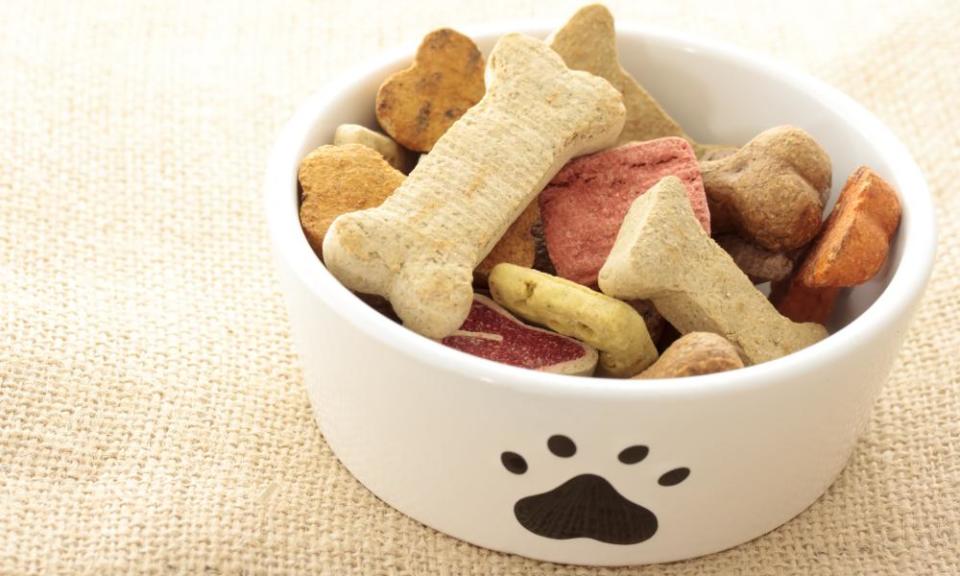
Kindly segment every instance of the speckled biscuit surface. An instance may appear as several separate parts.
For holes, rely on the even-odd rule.
[[[602,374],[619,377],[631,377],[657,360],[657,351],[648,333],[643,317],[629,304],[605,295],[579,284],[534,270],[509,264],[500,264],[493,269],[489,279],[490,290],[494,300],[514,313],[528,320],[548,327],[559,333],[576,338],[598,349],[600,354],[599,365]]]
[[[484,95],[484,63],[482,54],[470,38],[452,29],[442,28],[426,35],[419,47],[411,66],[388,77],[378,91],[376,99],[376,115],[381,127],[400,144],[414,151],[428,152],[447,129]]]
[[[599,275],[599,286],[604,293],[620,299],[648,298],[671,324],[684,334],[696,331],[713,332],[725,337],[740,349],[748,362],[755,364],[776,358],[807,346],[827,336],[826,330],[818,324],[796,324],[781,316],[735,264],[728,254],[706,235],[690,208],[685,189],[676,177],[667,177],[634,202],[619,233],[616,243]]]
[[[811,248],[798,271],[799,280],[805,285],[811,287],[849,287],[869,281],[880,269],[886,260],[891,240],[899,224],[901,213],[901,206],[896,193],[890,185],[870,168],[861,165],[848,179],[823,229]]]
[[[428,337],[441,338],[455,331],[467,316],[473,298],[472,273],[512,223],[553,176],[573,156],[592,152],[613,144],[623,125],[624,113],[621,95],[606,81],[590,74],[568,70],[561,59],[540,40],[510,33],[499,40],[491,53],[487,67],[488,87],[486,95],[445,133],[392,196],[378,208],[345,215],[334,222],[324,240],[323,251],[328,268],[347,288],[386,296],[406,326]]]
[[[701,375],[738,369],[744,366],[736,347],[720,335],[707,332],[691,332],[681,337],[669,346],[655,363],[633,378],[640,379],[671,378]]]
[[[407,170],[411,162],[411,154],[389,137],[366,127],[356,124],[343,124],[337,127],[334,136],[334,145],[357,144],[363,145],[373,149],[380,153],[389,164],[402,172]]]
[[[301,224],[308,241],[317,253],[321,253],[323,238],[334,219],[344,213],[378,206],[404,181],[404,175],[389,165],[379,153],[368,147],[358,144],[349,144],[341,146],[324,145],[314,150],[301,161],[298,172],[298,178],[302,191],[300,214]]]
[[[665,176],[674,175],[682,181],[695,214],[705,230],[710,231],[710,218],[697,160],[688,142],[680,138],[671,137],[642,142],[633,142],[573,160],[561,170],[539,196],[546,245],[551,259],[559,275],[588,286],[596,284],[597,275],[612,247],[624,217],[635,199]]]
[[[444,345],[483,358],[515,366],[548,372],[586,376],[592,375],[597,364],[598,354],[592,347],[576,340],[550,331],[525,325],[489,298],[476,294],[469,314],[463,325],[456,332],[440,340]]]
[[[824,206],[831,184],[832,171],[830,158],[811,136],[801,129],[790,126],[781,126],[764,131],[737,151],[716,160],[700,162],[702,177],[716,232],[735,231],[744,238],[770,251],[779,252],[799,248],[813,239],[819,230]]]

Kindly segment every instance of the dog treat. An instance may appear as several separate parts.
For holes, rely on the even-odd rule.
[[[481,100],[484,94],[484,63],[482,54],[471,39],[449,28],[443,28],[427,34],[420,45],[411,66],[388,77],[380,87],[376,99],[376,116],[381,126],[396,142],[414,151],[429,152],[441,135],[471,107]]]
[[[774,285],[770,299],[782,314],[796,321],[828,322],[841,287],[851,287],[868,281],[876,275],[887,258],[892,237],[898,227],[901,214],[900,202],[892,187],[870,168],[861,165],[847,180],[835,206],[814,243],[792,278]]]
[[[814,238],[820,227],[824,205],[831,183],[831,162],[824,150],[803,130],[788,125],[764,131],[737,151],[720,159],[700,163],[702,177],[716,232],[725,232],[730,225],[741,236],[770,251],[782,252],[801,247]]]
[[[901,207],[896,193],[888,183],[867,166],[861,166],[850,176],[841,192],[837,202],[818,237],[812,246],[798,271],[799,281],[807,287],[848,287],[864,283],[874,277],[887,259],[891,240],[899,224],[901,213]]]
[[[539,204],[534,199],[507,230],[495,246],[474,271],[474,281],[481,285],[485,285],[490,272],[497,264],[504,262],[510,263],[525,267],[532,267],[535,262],[535,247],[534,228],[540,221]]]
[[[665,351],[655,363],[633,378],[638,379],[671,378],[701,375],[738,369],[744,366],[736,347],[723,337],[709,332],[691,332],[679,338]]]
[[[522,323],[490,299],[481,295],[475,295],[469,315],[459,330],[441,340],[444,345],[483,358],[515,366],[556,373],[589,376],[593,374],[598,358],[596,350],[576,340],[545,330],[528,326]]]
[[[556,269],[549,257],[546,247],[544,236],[542,218],[532,227],[532,234],[534,238],[535,254],[533,268],[540,271],[545,272],[552,275],[556,275]],[[535,199],[534,203],[538,205],[538,216],[539,214],[539,203]]]
[[[698,159],[701,161],[712,161],[727,157],[735,153],[739,148],[738,146],[726,145],[700,145],[700,149],[698,152]]]
[[[659,342],[667,327],[666,321],[649,300],[632,300],[626,302],[632,307],[643,317],[649,335],[651,339],[655,344]]]
[[[404,175],[389,165],[379,153],[368,147],[358,144],[347,144],[342,146],[323,145],[308,154],[300,163],[298,177],[302,190],[300,213],[301,224],[307,239],[316,253],[321,254],[323,238],[334,219],[344,213],[378,206],[404,181]]]
[[[380,153],[389,164],[402,172],[406,171],[411,162],[409,152],[397,144],[394,140],[383,134],[357,124],[344,124],[337,127],[334,137],[334,145],[357,144],[363,145],[373,149]]]
[[[323,247],[327,268],[349,289],[386,296],[406,326],[430,338],[443,338],[457,329],[468,315],[473,297],[472,272],[541,189],[571,157],[599,150],[613,143],[621,131],[625,113],[620,94],[606,81],[584,72],[567,70],[561,58],[538,39],[510,33],[498,40],[487,63],[488,91],[480,102],[465,113],[441,138],[393,194],[378,208],[345,214],[335,220],[325,238]]]
[[[781,314],[795,322],[815,322],[821,324],[826,324],[831,316],[840,288],[833,287],[815,288],[804,286],[799,280],[798,276],[794,274],[789,278],[772,285],[770,300]]]
[[[704,231],[691,209],[686,190],[679,178],[668,176],[633,202],[608,259],[599,274],[599,286],[605,294],[625,300],[641,298],[650,299],[661,314],[683,334],[698,331],[718,333],[742,350],[746,361],[755,364],[776,358],[807,346],[825,337],[827,331],[818,324],[796,324],[781,316],[726,253]]]
[[[551,48],[559,54],[571,69],[589,72],[607,80],[622,93],[626,112],[626,122],[617,142],[644,141],[669,136],[681,137],[693,142],[643,87],[621,67],[619,61],[613,16],[604,5],[594,4],[579,9],[563,27],[553,33],[547,40]]]
[[[738,266],[755,284],[771,281],[778,281],[788,277],[794,266],[793,260],[785,254],[770,252],[733,234],[728,234],[715,237],[716,243],[727,252]]]
[[[604,295],[579,284],[534,270],[509,264],[498,264],[489,276],[490,291],[494,300],[509,310],[525,319],[548,327],[559,333],[576,338],[598,349],[600,370],[602,374],[619,377],[629,377],[644,369],[657,359],[657,351],[648,333],[643,317],[628,304]]]
[[[703,228],[710,233],[710,217],[697,160],[688,142],[680,138],[672,137],[643,142],[634,142],[573,160],[558,173],[540,195],[539,199],[547,248],[559,276],[590,286],[596,284],[597,275],[612,247],[623,219],[635,199],[665,176],[674,175],[683,182],[692,208]]]

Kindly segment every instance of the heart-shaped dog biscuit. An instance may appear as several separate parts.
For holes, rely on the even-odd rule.
[[[448,27],[431,32],[424,37],[411,66],[388,77],[380,87],[376,99],[376,116],[381,126],[396,142],[409,149],[421,152],[429,152],[443,133],[472,106],[484,96],[484,63],[482,54],[470,38]]]

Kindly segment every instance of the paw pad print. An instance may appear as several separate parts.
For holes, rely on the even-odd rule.
[[[514,514],[520,524],[534,534],[554,539],[589,538],[611,544],[635,544],[650,539],[658,530],[658,521],[654,512],[622,496],[607,479],[595,474],[587,473],[573,477],[549,491],[521,498],[514,504]],[[573,458],[577,451],[576,443],[567,436],[558,434],[550,437],[547,442],[548,451],[560,458]],[[648,446],[638,444],[627,447],[620,451],[617,458],[623,465],[634,465],[643,461],[650,452]],[[514,452],[506,451],[501,454],[501,462],[506,470],[514,474],[525,474],[529,466],[523,456]],[[679,467],[664,472],[658,479],[658,484],[663,487],[677,486],[691,475],[688,467]]]

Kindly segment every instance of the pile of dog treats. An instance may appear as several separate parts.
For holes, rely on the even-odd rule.
[[[718,372],[776,359],[827,337],[826,324],[840,290],[866,282],[881,270],[900,219],[900,203],[892,187],[865,166],[850,175],[832,212],[823,220],[832,178],[831,159],[809,133],[792,126],[771,127],[740,147],[696,143],[619,64],[612,15],[600,4],[584,7],[545,41],[513,33],[501,37],[486,60],[470,38],[447,28],[426,35],[411,65],[385,79],[376,96],[376,117],[385,135],[358,125],[339,126],[332,145],[321,145],[301,161],[301,224],[311,245],[338,281],[408,328],[458,350],[503,363],[559,373],[630,378],[664,378]],[[773,282],[769,299],[756,285]]]

